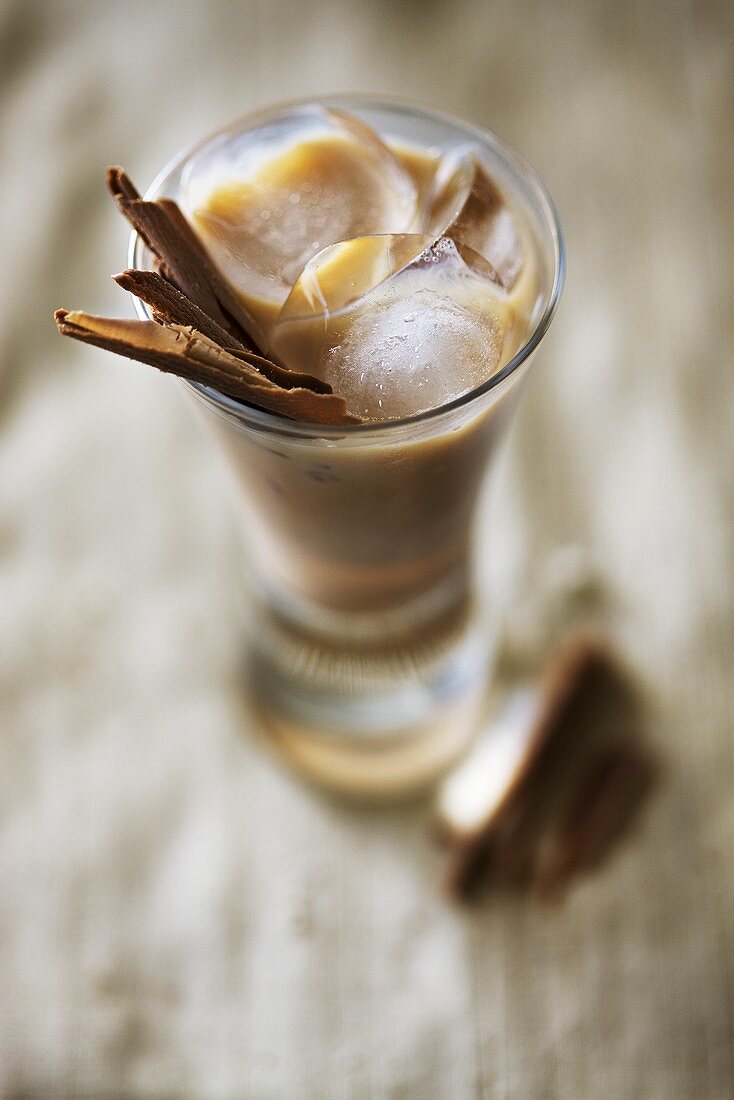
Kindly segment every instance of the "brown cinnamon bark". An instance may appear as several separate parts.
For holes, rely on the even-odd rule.
[[[143,197],[139,193],[123,168],[119,166],[109,166],[106,171],[107,185],[114,198],[120,197],[133,200]]]
[[[240,339],[222,326],[189,298],[180,291],[160,273],[141,269],[128,269],[112,277],[118,285],[150,306],[153,317],[160,324],[180,324],[195,328],[221,346],[230,350],[244,347]]]
[[[608,847],[629,821],[655,776],[655,765],[651,756],[638,745],[626,740],[605,750],[592,759],[577,778],[566,809],[550,840],[549,853],[538,868],[537,889],[540,897],[549,898],[556,896],[575,875],[597,863]]]
[[[175,201],[169,198],[160,198],[155,204],[165,213],[179,240],[186,243],[190,250],[189,255],[193,256],[198,253],[203,277],[207,280],[215,297],[226,317],[234,323],[235,327],[245,333],[248,338],[244,344],[260,355],[268,344],[263,330],[211,259],[205,245],[196,233]]]
[[[156,258],[160,271],[127,270],[114,277],[118,284],[144,301],[150,308],[154,321],[148,322],[95,317],[79,311],[56,310],[55,319],[61,333],[213,388],[238,400],[294,420],[329,425],[360,423],[360,419],[347,413],[345,400],[333,394],[330,386],[316,377],[290,370],[259,353],[260,328],[217,269],[176,203],[169,199],[145,201],[121,167],[107,169],[107,184],[118,206]]]
[[[267,379],[286,389],[300,388],[309,389],[316,393],[329,394],[332,390],[328,383],[307,374],[289,370],[245,348],[234,335],[229,333],[158,273],[139,269],[128,269],[112,277],[120,286],[149,305],[155,321],[163,325],[180,325],[197,330],[225,350],[254,368]]]
[[[263,333],[258,324],[215,267],[177,205],[171,200],[150,201],[142,199],[122,169],[114,167],[107,170],[108,186],[120,210],[159,262],[164,276],[221,327],[235,336],[242,345],[259,354],[265,343]]]
[[[460,899],[470,896],[482,881],[504,882],[530,881],[534,873],[539,841],[547,824],[548,805],[560,780],[577,761],[576,756],[595,732],[593,727],[599,723],[598,709],[614,673],[614,666],[604,644],[592,636],[571,639],[554,660],[542,686],[537,688],[539,702],[536,714],[528,728],[516,730],[523,748],[499,798],[493,791],[485,816],[468,830],[449,820],[442,821],[451,845],[445,880],[449,892]]]
[[[59,309],[54,314],[60,333],[155,367],[160,370],[212,387],[236,399],[291,419],[328,425],[340,425],[359,422],[348,414],[344,400],[332,394],[319,394],[304,388],[283,389],[263,376],[251,365],[220,347],[206,336],[194,329],[180,325],[161,326],[152,322],[95,317],[82,312]]]
[[[559,895],[573,878],[599,864],[642,806],[660,768],[641,734],[639,701],[629,678],[600,641],[580,638],[565,646],[554,662],[544,690],[535,688],[540,706],[500,710],[499,718],[464,764],[462,782],[453,786],[451,800],[442,799],[443,828],[450,844],[446,883],[452,894],[463,901],[475,895],[481,886],[529,890],[546,901]],[[477,813],[477,792],[481,783],[486,787],[485,811]],[[508,744],[515,745],[511,768],[501,766]],[[513,692],[527,694],[529,684]],[[469,792],[469,801],[458,796],[462,791]]]

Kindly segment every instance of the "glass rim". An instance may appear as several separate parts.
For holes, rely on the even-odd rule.
[[[504,160],[529,184],[541,206],[553,245],[553,278],[544,309],[531,333],[517,352],[502,368],[479,385],[443,405],[400,419],[337,425],[292,420],[242,403],[200,383],[180,380],[196,397],[213,406],[228,419],[233,418],[257,430],[276,434],[315,439],[374,436],[426,424],[470,405],[500,386],[517,372],[535,351],[549,327],[558,305],[565,281],[565,247],[558,213],[546,186],[532,165],[493,131],[476,125],[451,112],[402,97],[387,95],[338,94],[298,98],[280,102],[241,115],[181,149],[157,174],[145,192],[145,199],[154,199],[171,175],[199,150],[221,135],[247,124],[252,125],[280,111],[316,104],[362,107],[397,107],[428,118],[442,119],[477,140],[495,148]],[[128,250],[128,266],[141,269],[140,257],[145,245],[137,232],[132,231]],[[146,321],[152,319],[147,305],[131,294],[137,315]]]

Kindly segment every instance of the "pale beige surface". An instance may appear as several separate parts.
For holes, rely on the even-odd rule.
[[[170,3],[1,3],[0,235],[3,277],[0,380],[0,1094],[5,1098],[519,1098],[721,1100],[732,1095],[734,680],[732,305],[734,26],[724,4],[442,3]],[[406,94],[447,106],[495,128],[536,163],[558,201],[571,255],[566,299],[541,355],[499,477],[492,518],[493,572],[505,603],[544,587],[553,550],[578,542],[598,561],[611,590],[615,637],[658,701],[650,730],[667,759],[667,778],[633,842],[557,911],[497,900],[476,913],[457,912],[441,898],[423,808],[368,814],[337,808],[301,787],[256,750],[244,727],[237,685],[241,632],[231,579],[237,548],[218,462],[174,383],[54,336],[52,306],[130,309],[106,275],[123,267],[127,233],[102,191],[103,165],[121,161],[142,184],[181,144],[250,107],[295,94],[356,88]]]

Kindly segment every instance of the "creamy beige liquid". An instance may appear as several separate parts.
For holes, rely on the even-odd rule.
[[[368,112],[406,135],[437,134],[449,152],[385,139],[342,110],[307,103],[261,116],[250,127],[216,136],[186,161],[177,198],[216,263],[266,336],[264,350],[283,364],[324,378],[367,425],[333,429],[213,410],[209,422],[231,462],[243,503],[248,568],[256,578],[249,630],[253,692],[265,736],[302,771],[334,788],[373,797],[417,788],[440,773],[470,739],[484,685],[486,630],[474,628],[471,575],[473,527],[485,474],[521,388],[522,369],[466,402],[454,402],[495,376],[524,344],[537,320],[540,285],[547,283],[546,259],[532,230],[538,219],[519,188],[506,191],[483,168],[482,151],[513,180],[520,178],[489,139],[472,144],[464,126],[423,126],[420,116],[398,125],[391,111]],[[452,404],[437,415],[418,415]]]
[[[480,385],[510,359],[527,337],[537,294],[536,251],[521,214],[487,178],[478,192],[479,214],[467,205],[470,243],[487,243],[508,287],[491,280],[476,257],[467,265],[449,240],[435,241],[462,174],[437,187],[444,164],[434,150],[383,146],[378,137],[335,128],[280,147],[242,179],[211,177],[189,202],[187,212],[206,245],[264,329],[273,350],[286,365],[320,375],[345,397],[351,411],[371,421],[391,420],[434,408]],[[410,614],[401,618],[399,608],[432,599],[450,618],[467,600],[470,535],[476,500],[488,460],[515,397],[500,390],[496,398],[435,427],[425,425],[376,443],[373,437],[333,446],[319,439],[290,441],[216,422],[237,474],[248,515],[248,531],[267,584],[314,608],[371,615],[390,614],[404,633],[416,629]]]
[[[434,408],[478,386],[510,360],[526,338],[538,292],[533,249],[518,214],[497,191],[491,198],[501,207],[494,232],[503,232],[502,217],[515,235],[510,245],[519,271],[510,288],[496,285],[481,268],[467,264],[446,238],[425,263],[413,262],[436,238],[430,231],[452,191],[437,184],[443,166],[435,151],[393,146],[384,150],[406,186],[387,178],[372,149],[355,134],[339,132],[313,136],[290,144],[262,164],[247,179],[216,181],[191,213],[196,228],[232,280],[244,302],[266,333],[268,351],[292,369],[304,370],[327,381],[346,400],[350,412],[369,420],[402,418]]]

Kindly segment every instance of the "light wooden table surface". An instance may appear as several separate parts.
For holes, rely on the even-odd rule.
[[[0,6],[0,244],[4,279],[0,338],[0,1094],[5,1098],[306,1098],[444,1098],[722,1100],[734,1093],[732,1001],[734,958],[734,678],[734,403],[732,399],[734,20],[725,3],[498,3],[403,0],[181,4],[6,0]],[[230,582],[238,552],[229,500],[217,460],[173,382],[56,338],[49,316],[53,306],[129,311],[107,274],[125,266],[126,231],[102,191],[104,164],[120,162],[143,184],[180,146],[230,117],[272,100],[332,89],[400,93],[448,107],[495,129],[535,163],[557,201],[568,239],[569,275],[563,307],[540,355],[491,500],[491,569],[498,594],[512,608],[542,589],[558,549],[580,544],[598,564],[610,594],[612,634],[650,691],[650,733],[666,761],[665,779],[633,838],[556,910],[498,898],[474,912],[458,911],[442,899],[423,806],[367,814],[339,807],[305,789],[257,750],[244,728],[236,681],[242,630]]]

